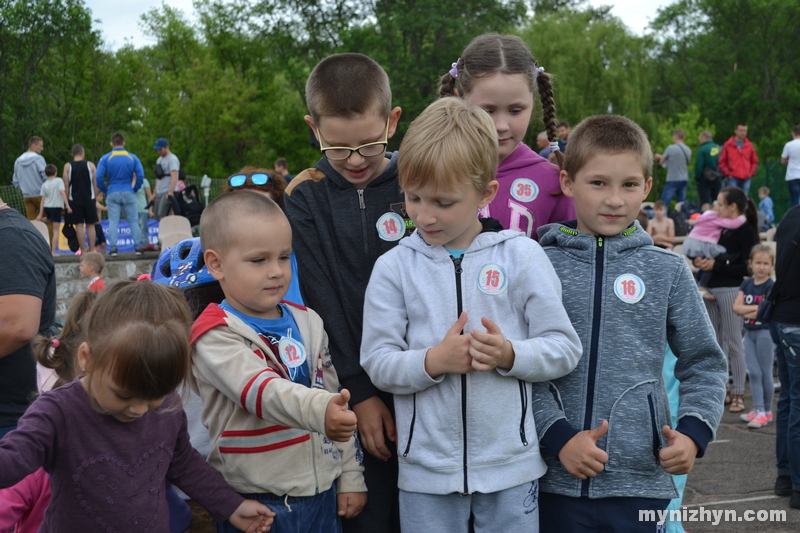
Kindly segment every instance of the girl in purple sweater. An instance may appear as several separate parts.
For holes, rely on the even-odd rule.
[[[0,439],[0,487],[9,487],[41,467],[50,475],[52,495],[40,531],[78,532],[93,531],[129,533],[168,531],[169,518],[164,494],[166,478],[208,509],[217,521],[229,520],[243,531],[263,533],[269,531],[274,514],[268,507],[238,495],[190,445],[185,414],[174,391],[185,379],[190,365],[189,329],[192,315],[183,297],[174,289],[145,281],[115,283],[100,297],[89,315],[85,342],[78,347],[78,364],[83,376],[38,398],[28,409],[15,430]]]
[[[499,165],[496,179],[500,184],[497,194],[490,204],[480,211],[480,217],[497,219],[504,228],[523,232],[537,240],[537,229],[545,224],[575,219],[572,199],[562,194],[559,182],[559,167],[534,152],[523,141],[535,106],[534,101],[537,91],[542,103],[542,115],[551,149],[559,166],[563,163],[563,155],[559,150],[553,93],[549,74],[539,67],[525,43],[518,37],[510,35],[484,34],[474,39],[467,47],[448,73],[441,78],[440,96],[459,96],[469,104],[481,107],[490,113],[495,124],[499,146]]]

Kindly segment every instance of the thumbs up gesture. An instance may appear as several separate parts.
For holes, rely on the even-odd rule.
[[[502,368],[510,369],[513,365],[514,359],[514,352],[511,343],[505,339],[499,327],[489,319],[483,316],[481,323],[487,331],[471,330],[470,348],[469,352],[473,359],[472,366],[476,371],[488,371],[498,366]]]
[[[664,436],[668,441],[668,446],[662,448],[659,453],[660,463],[666,472],[675,475],[688,474],[692,468],[699,449],[696,443],[689,437],[677,431],[672,429],[665,424],[662,428],[662,432]]]
[[[470,335],[461,333],[467,322],[468,317],[466,312],[462,312],[455,324],[449,329],[444,338],[438,345],[429,349],[425,358],[425,369],[429,376],[435,377],[446,373],[463,374],[473,372],[472,358],[470,354]]]
[[[346,406],[350,399],[350,392],[346,389],[342,389],[340,393],[334,395],[327,407],[325,417],[325,428],[326,436],[333,441],[346,442],[352,437],[357,425],[357,416]]]
[[[607,420],[603,420],[599,427],[579,432],[566,443],[559,452],[558,457],[569,473],[580,480],[595,476],[604,469],[604,465],[608,460],[608,454],[596,445],[597,440],[607,433],[609,425]]]

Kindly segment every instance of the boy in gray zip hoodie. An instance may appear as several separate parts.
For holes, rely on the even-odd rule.
[[[670,474],[687,474],[714,436],[722,414],[727,374],[726,359],[718,344],[688,266],[680,256],[657,247],[635,219],[651,187],[652,153],[644,130],[627,118],[607,115],[587,118],[573,131],[560,179],[563,192],[574,199],[577,221],[540,227],[539,239],[562,282],[565,307],[583,343],[583,356],[574,372],[549,383],[534,383],[533,410],[549,472],[541,479],[541,530],[563,533],[584,531],[657,532],[654,522],[641,519],[641,511],[654,513],[648,516],[659,522],[670,498],[677,496]],[[678,358],[674,374],[680,382],[680,405],[677,428],[671,429],[669,405],[661,374],[667,342]]]
[[[581,346],[561,302],[559,282],[542,248],[522,232],[502,230],[494,219],[477,219],[477,210],[489,203],[496,194],[497,143],[495,126],[488,114],[455,98],[444,98],[431,105],[412,123],[402,143],[398,163],[399,179],[416,232],[379,258],[373,270],[366,294],[360,362],[376,386],[394,394],[399,458],[400,520],[403,532],[432,531],[467,532],[470,514],[476,531],[538,531],[538,478],[545,472],[530,408],[531,383],[564,376],[576,366]]]

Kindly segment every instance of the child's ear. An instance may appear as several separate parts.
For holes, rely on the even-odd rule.
[[[559,180],[561,189],[565,196],[569,197],[574,198],[573,189],[574,182],[566,170],[561,170],[559,176]]]
[[[204,250],[204,261],[207,269],[214,279],[218,281],[224,280],[221,255],[212,249]]]
[[[387,134],[387,138],[392,138],[396,130],[402,111],[402,109],[398,106],[391,110],[389,117],[389,126]]]
[[[87,342],[83,342],[78,349],[78,366],[82,373],[89,367],[91,360],[91,352],[89,346]]]
[[[319,141],[319,137],[318,133],[317,126],[315,123],[313,118],[309,115],[305,115],[304,117],[304,121],[309,125],[318,141]]]
[[[649,194],[649,193],[652,188],[652,186],[653,182],[652,177],[648,176],[646,180],[643,192],[645,199]]]
[[[495,197],[498,191],[499,187],[499,182],[496,180],[491,180],[487,185],[483,193],[480,201],[478,206],[480,210],[490,203]]]

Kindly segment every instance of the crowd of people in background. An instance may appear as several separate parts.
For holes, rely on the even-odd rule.
[[[245,167],[227,177],[226,190],[203,211],[198,237],[163,251],[151,272],[105,286],[103,254],[92,251],[102,194],[109,217],[108,256],[117,256],[120,219],[128,220],[136,256],[146,250],[148,217],[163,218],[174,212],[182,185],[180,162],[165,137],[156,139],[155,188],[119,132],[95,168],[77,144],[60,180],[41,156],[43,141],[35,136],[15,166],[14,183],[23,192],[27,219],[49,219],[55,240],[63,208],[79,230],[81,275],[89,281],[88,293],[75,297],[62,331],[54,330],[56,287],[53,254],[30,223],[0,199],[0,268],[0,525],[18,531],[185,531],[189,508],[203,511],[219,532],[578,531],[654,531],[639,512],[680,508],[684,477],[707,451],[727,406],[754,430],[776,423],[777,493],[800,509],[800,359],[800,206],[800,125],[782,153],[793,204],[775,232],[777,254],[760,243],[758,210],[770,224],[775,220],[769,190],[759,190],[759,209],[747,193],[759,161],[744,124],[720,147],[702,131],[694,171],[702,211],[679,254],[672,253],[676,227],[666,215],[673,200],[685,201],[692,154],[682,130],[672,131],[673,145],[654,155],[643,128],[623,116],[598,115],[571,126],[556,119],[552,80],[519,37],[489,33],[475,38],[440,79],[439,98],[413,120],[397,152],[386,152],[401,116],[383,67],[363,54],[337,54],[324,59],[312,71],[305,87],[309,125],[322,154],[315,166],[292,176],[283,157],[268,168]],[[668,171],[652,220],[638,217],[653,185],[654,160]],[[537,106],[545,125],[534,152],[523,140]],[[777,357],[781,390],[776,413],[772,413],[772,357]],[[745,373],[749,372],[754,409],[745,414]],[[674,517],[659,530],[683,531]],[[759,308],[772,303],[771,317]]]

